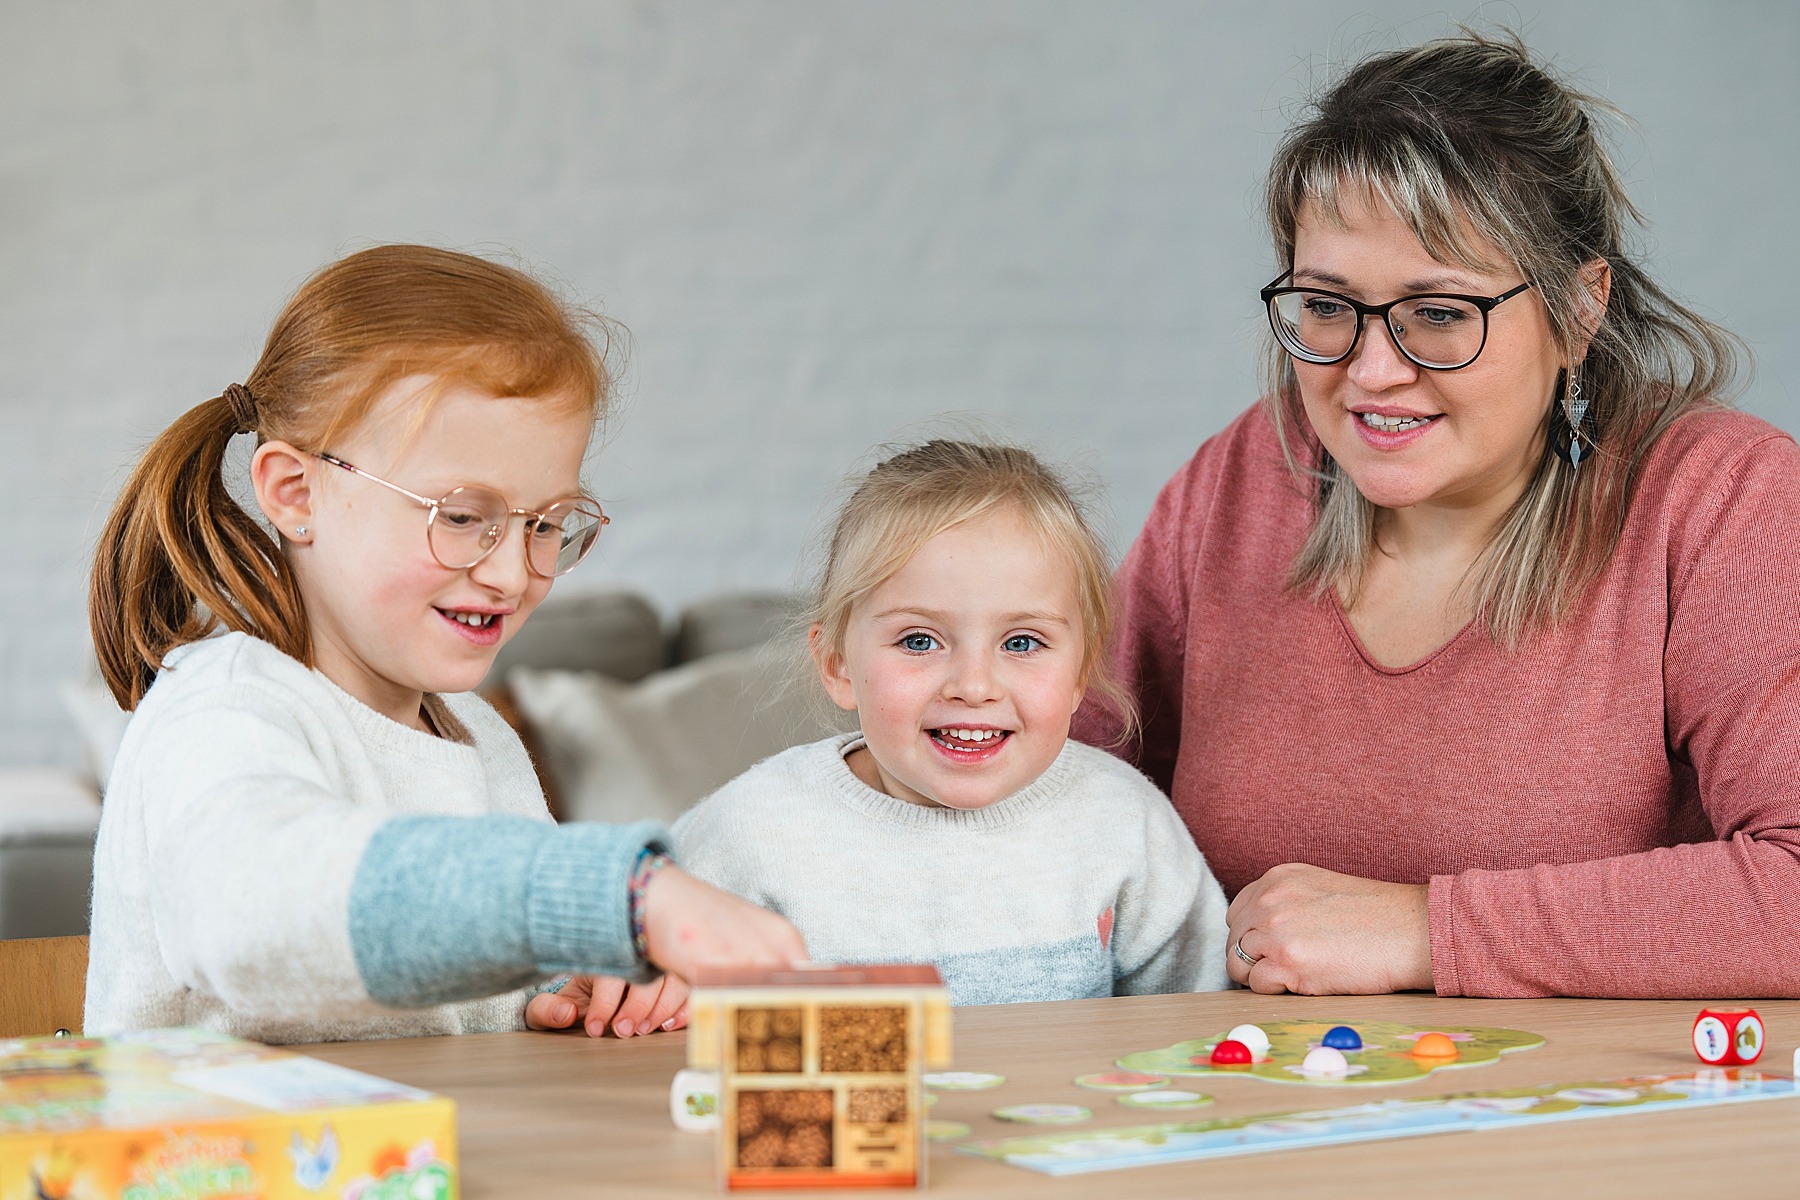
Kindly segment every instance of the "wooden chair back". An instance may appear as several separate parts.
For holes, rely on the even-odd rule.
[[[0,940],[0,1037],[43,1035],[63,1030],[79,1032],[82,1028],[89,939],[85,936]]]

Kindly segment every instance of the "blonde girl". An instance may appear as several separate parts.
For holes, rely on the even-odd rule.
[[[680,974],[703,960],[785,962],[805,955],[791,927],[670,867],[656,826],[553,825],[521,743],[471,690],[552,584],[590,550],[607,518],[580,486],[580,465],[611,386],[594,317],[506,266],[445,250],[395,244],[353,254],[311,277],[284,307],[250,376],[181,416],[144,454],[107,522],[96,553],[89,610],[105,681],[133,716],[108,788],[96,853],[86,1026],[91,1034],[188,1023],[273,1042],[508,1030],[526,1023],[526,988],[561,973],[641,974],[649,962]],[[562,993],[531,998],[532,1025],[604,1024],[619,988],[581,977]],[[226,451],[240,433],[256,436],[247,480],[263,521],[233,501],[225,476]]]
[[[1106,556],[1068,488],[1032,454],[1015,448],[936,439],[892,456],[867,473],[836,519],[812,615],[810,646],[823,687],[837,705],[858,714],[861,731],[793,749],[763,762],[684,815],[674,832],[684,860],[698,876],[792,918],[821,961],[933,961],[960,1004],[1224,988],[1225,901],[1218,885],[1168,803],[1147,779],[1109,754],[1068,740],[1070,718],[1087,691],[1113,692],[1101,663],[1113,619]]]

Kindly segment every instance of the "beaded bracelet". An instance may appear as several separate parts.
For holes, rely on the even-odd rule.
[[[651,880],[658,871],[673,860],[666,854],[645,848],[638,853],[628,884],[629,915],[634,951],[640,961],[648,958],[648,944],[644,906],[644,894]]]

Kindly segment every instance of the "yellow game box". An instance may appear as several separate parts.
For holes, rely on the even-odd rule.
[[[206,1031],[176,1028],[101,1038],[31,1038],[0,1041],[0,1200],[451,1200],[458,1195],[454,1107],[449,1099],[315,1059]]]

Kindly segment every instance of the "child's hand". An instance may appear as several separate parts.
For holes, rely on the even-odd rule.
[[[687,1025],[689,985],[674,976],[661,976],[644,984],[629,984],[622,978],[607,976],[573,976],[559,992],[538,994],[529,1001],[525,1015],[528,1028],[544,1030],[566,1029],[580,1023],[588,1037],[602,1037],[609,1028],[620,1038],[662,1030],[674,1031]]]
[[[805,944],[798,930],[784,918],[698,880],[670,864],[654,873],[643,893],[644,926],[649,959],[667,971],[690,979],[695,968],[704,965],[786,966],[807,960]]]

